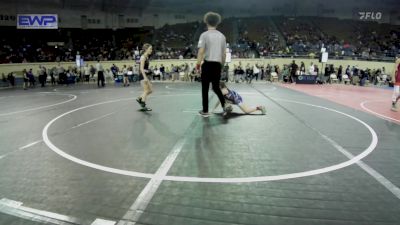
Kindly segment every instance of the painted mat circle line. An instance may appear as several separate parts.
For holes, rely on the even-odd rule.
[[[278,100],[318,108],[337,113],[352,119],[360,123],[369,130],[372,138],[370,145],[362,152],[351,159],[341,163],[330,166],[312,170],[294,173],[269,176],[246,177],[228,178],[216,178],[196,177],[174,176],[165,176],[164,180],[172,181],[189,182],[220,183],[239,183],[260,182],[281,180],[298,178],[316,175],[333,171],[347,167],[359,161],[371,153],[377,147],[378,140],[376,132],[365,122],[355,117],[340,111],[326,107],[307,103],[289,100],[280,99]],[[57,120],[67,115],[80,110],[92,107],[117,102],[133,100],[136,98],[124,98],[126,99],[111,100],[81,107],[71,110],[56,117],[46,124],[42,131],[43,140],[50,149],[59,155],[78,164],[99,170],[112,173],[129,176],[143,178],[147,178],[151,179],[155,176],[154,174],[118,169],[97,164],[82,160],[66,153],[53,144],[48,137],[48,129]],[[167,94],[162,96],[153,96],[158,97],[168,96]]]

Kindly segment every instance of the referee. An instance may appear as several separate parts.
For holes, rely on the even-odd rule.
[[[208,30],[201,34],[198,44],[198,50],[197,63],[196,67],[199,71],[201,66],[202,96],[202,101],[203,109],[198,113],[204,117],[208,117],[210,115],[208,111],[208,94],[210,82],[212,83],[213,90],[218,97],[222,107],[224,110],[223,116],[227,115],[226,114],[225,109],[225,101],[222,93],[219,87],[220,82],[222,65],[226,64],[225,63],[226,53],[226,39],[224,35],[220,32],[216,30],[221,21],[221,16],[217,13],[209,12],[204,15],[204,22],[206,23]],[[204,60],[203,64],[200,63]]]

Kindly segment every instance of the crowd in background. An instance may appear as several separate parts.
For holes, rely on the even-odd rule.
[[[33,71],[32,69],[24,69],[22,72],[21,81],[24,89],[31,88],[35,88],[39,83],[42,88],[48,85],[64,85],[66,86],[80,82],[83,83],[97,83],[98,87],[103,87],[107,84],[121,84],[121,86],[129,86],[131,82],[135,82],[139,80],[139,66],[136,62],[131,65],[124,65],[119,67],[114,64],[109,68],[104,68],[102,62],[98,61],[97,63],[92,65],[86,64],[82,67],[72,66],[65,68],[60,64],[51,68],[47,68],[41,65],[37,71]],[[160,66],[149,66],[149,78],[152,80],[157,80],[186,81],[191,82],[200,81],[200,76],[193,63],[187,63],[183,62],[179,65],[172,64],[165,67],[162,63]],[[14,73],[10,73],[6,75],[3,73],[1,77],[3,84],[13,87],[17,85],[17,77],[21,77]]]
[[[155,49],[150,59],[182,59],[181,65],[169,65],[150,68],[152,79],[169,80],[198,81],[200,78],[192,63],[186,63],[185,59],[196,59],[198,36],[205,28],[198,22],[172,25],[166,25],[159,29],[147,28],[112,30],[96,30],[64,29],[44,31],[29,31],[12,28],[1,28],[0,63],[57,62],[75,62],[77,53],[84,61],[84,67],[80,68],[73,66],[65,68],[59,65],[52,68],[40,67],[38,72],[28,68],[22,72],[24,89],[38,85],[67,85],[77,82],[97,82],[101,87],[106,83],[120,83],[126,86],[138,80],[139,74],[137,64],[140,58],[140,46],[145,42],[153,43]],[[272,18],[231,18],[223,21],[220,28],[226,34],[232,58],[295,57],[304,57],[315,58],[320,57],[321,48],[325,48],[331,58],[350,57],[359,59],[378,60],[386,58],[391,62],[394,56],[400,53],[399,27],[386,24],[377,24],[372,22],[346,21],[336,19],[276,17]],[[335,67],[331,65],[319,69],[318,65],[308,65],[293,63],[285,65],[265,65],[260,63],[234,66],[225,65],[221,79],[234,82],[251,82],[257,80],[295,82],[297,76],[306,74],[318,76],[319,83],[336,81],[363,85],[369,82],[373,84],[390,83],[391,76],[388,76],[383,68],[360,69],[357,65],[350,65]],[[102,69],[100,61],[124,60],[132,61],[131,65],[124,65],[120,68],[114,65],[110,68]],[[2,74],[3,84],[7,82],[13,86],[20,74]],[[104,82],[98,78],[99,70],[104,78]],[[87,61],[99,61],[97,64],[89,65]]]
[[[252,65],[248,63],[244,66],[240,61],[238,66],[234,65],[233,73],[230,80],[237,83],[244,82],[250,83],[254,80],[264,80],[272,82],[275,81],[289,83],[296,83],[298,77],[304,75],[316,76],[317,82],[321,84],[326,83],[332,83],[334,79],[341,83],[346,83],[363,86],[368,83],[376,85],[379,84],[392,84],[392,77],[386,74],[385,68],[361,69],[356,65],[352,66],[349,65],[345,68],[341,65],[335,68],[333,64],[329,64],[325,66],[324,71],[320,71],[318,65],[312,63],[309,65],[305,65],[304,62],[297,63],[294,59],[291,64],[284,64],[281,69],[279,65],[263,64],[256,63]]]
[[[293,20],[289,18],[279,17],[270,20],[261,18],[237,19],[237,29],[233,29],[232,25],[223,28],[227,34],[233,58],[246,58],[298,56],[318,57],[321,48],[325,48],[331,57],[356,57],[360,59],[378,60],[387,57],[393,57],[400,52],[400,43],[399,39],[400,31],[399,26],[383,25],[378,25],[371,22],[352,22],[350,28],[347,21],[334,20],[330,25],[318,24],[313,20],[305,18]],[[160,59],[186,59],[195,58],[197,53],[196,43],[202,27],[197,23],[166,25],[159,29],[142,29],[113,31],[109,30],[95,30],[61,29],[54,31],[43,31],[39,33],[35,31],[19,31],[8,28],[0,28],[2,32],[0,51],[0,63],[43,62],[58,62],[75,61],[76,55],[80,54],[85,61],[134,60],[138,57],[138,46],[145,42],[153,43],[154,49],[153,58]],[[231,33],[237,33],[237,37],[233,38]],[[334,30],[333,34],[328,34],[329,30]]]
[[[236,64],[232,65],[226,64],[222,70],[221,80],[228,82],[243,83],[241,82],[250,83],[254,81],[280,82],[289,83],[296,83],[298,77],[305,75],[315,76],[317,83],[323,84],[337,82],[363,86],[368,84],[381,85],[383,84],[388,85],[392,84],[392,77],[386,73],[385,68],[370,68],[362,69],[355,65],[340,66],[336,67],[332,64],[327,64],[322,71],[317,64],[313,64],[307,65],[303,62],[296,62],[294,59],[291,64],[278,65],[261,63],[261,62],[244,64],[240,61]],[[38,83],[41,87],[48,85],[71,85],[79,82],[84,83],[97,83],[98,87],[103,87],[107,84],[114,84],[126,87],[131,83],[139,81],[139,65],[134,62],[129,65],[123,65],[119,67],[114,64],[109,68],[105,68],[100,60],[96,63],[91,65],[87,64],[81,68],[74,66],[70,66],[65,68],[60,64],[51,68],[40,66],[38,70],[26,69],[22,70],[22,85],[24,89],[37,87]],[[180,65],[174,64],[166,65],[162,64],[149,67],[149,80],[194,82],[202,80],[199,73],[196,69],[193,62],[188,62],[182,61]],[[14,73],[10,73],[6,75],[2,73],[2,83],[11,86],[16,86],[16,77],[19,77]]]

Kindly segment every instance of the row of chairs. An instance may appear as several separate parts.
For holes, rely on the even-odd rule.
[[[387,75],[385,74],[381,76],[378,76],[377,79],[377,84],[379,85],[383,85],[387,84]],[[342,77],[342,82],[346,83],[344,84],[348,84],[352,83],[352,81],[347,74],[343,74]],[[330,76],[330,82],[333,83],[339,83],[339,79],[338,79],[336,74],[332,73]],[[359,78],[360,77],[356,76],[354,77],[353,78],[353,83],[357,83],[359,82]],[[368,82],[370,81],[366,80],[367,83],[370,83]]]
[[[340,82],[336,74],[332,73],[330,76],[330,83],[340,83]],[[343,74],[342,77],[342,82],[345,84],[350,84],[351,82],[351,80],[347,74]]]

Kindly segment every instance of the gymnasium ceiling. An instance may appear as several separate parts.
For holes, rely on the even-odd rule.
[[[83,11],[90,10],[96,10],[120,13],[130,11],[152,11],[157,12],[164,11],[182,13],[202,13],[209,10],[217,11],[222,13],[227,11],[234,12],[239,12],[257,10],[273,11],[292,10],[318,10],[319,8],[340,10],[340,7],[344,8],[365,7],[370,7],[372,12],[375,8],[392,10],[400,7],[400,0],[336,0],[332,1],[322,0],[16,0],[12,1],[6,0],[0,0],[0,6],[3,6],[12,4],[15,8],[19,9],[28,7],[32,9],[38,8],[39,9],[43,8],[60,10],[67,9]]]

